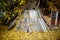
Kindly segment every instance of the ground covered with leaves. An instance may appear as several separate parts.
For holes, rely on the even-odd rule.
[[[5,27],[0,27],[0,40],[60,40],[60,30],[53,31],[49,32],[38,32],[38,33],[34,31],[31,33],[29,33],[21,31],[16,31],[16,27],[8,31],[6,27],[4,26]]]

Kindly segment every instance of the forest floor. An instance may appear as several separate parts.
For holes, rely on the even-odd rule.
[[[16,27],[15,27],[12,29],[8,31],[6,26],[1,26],[0,29],[0,40],[60,40],[60,29],[58,30],[47,32],[36,32],[34,31],[31,33],[24,32],[19,30],[20,31],[16,31]]]

